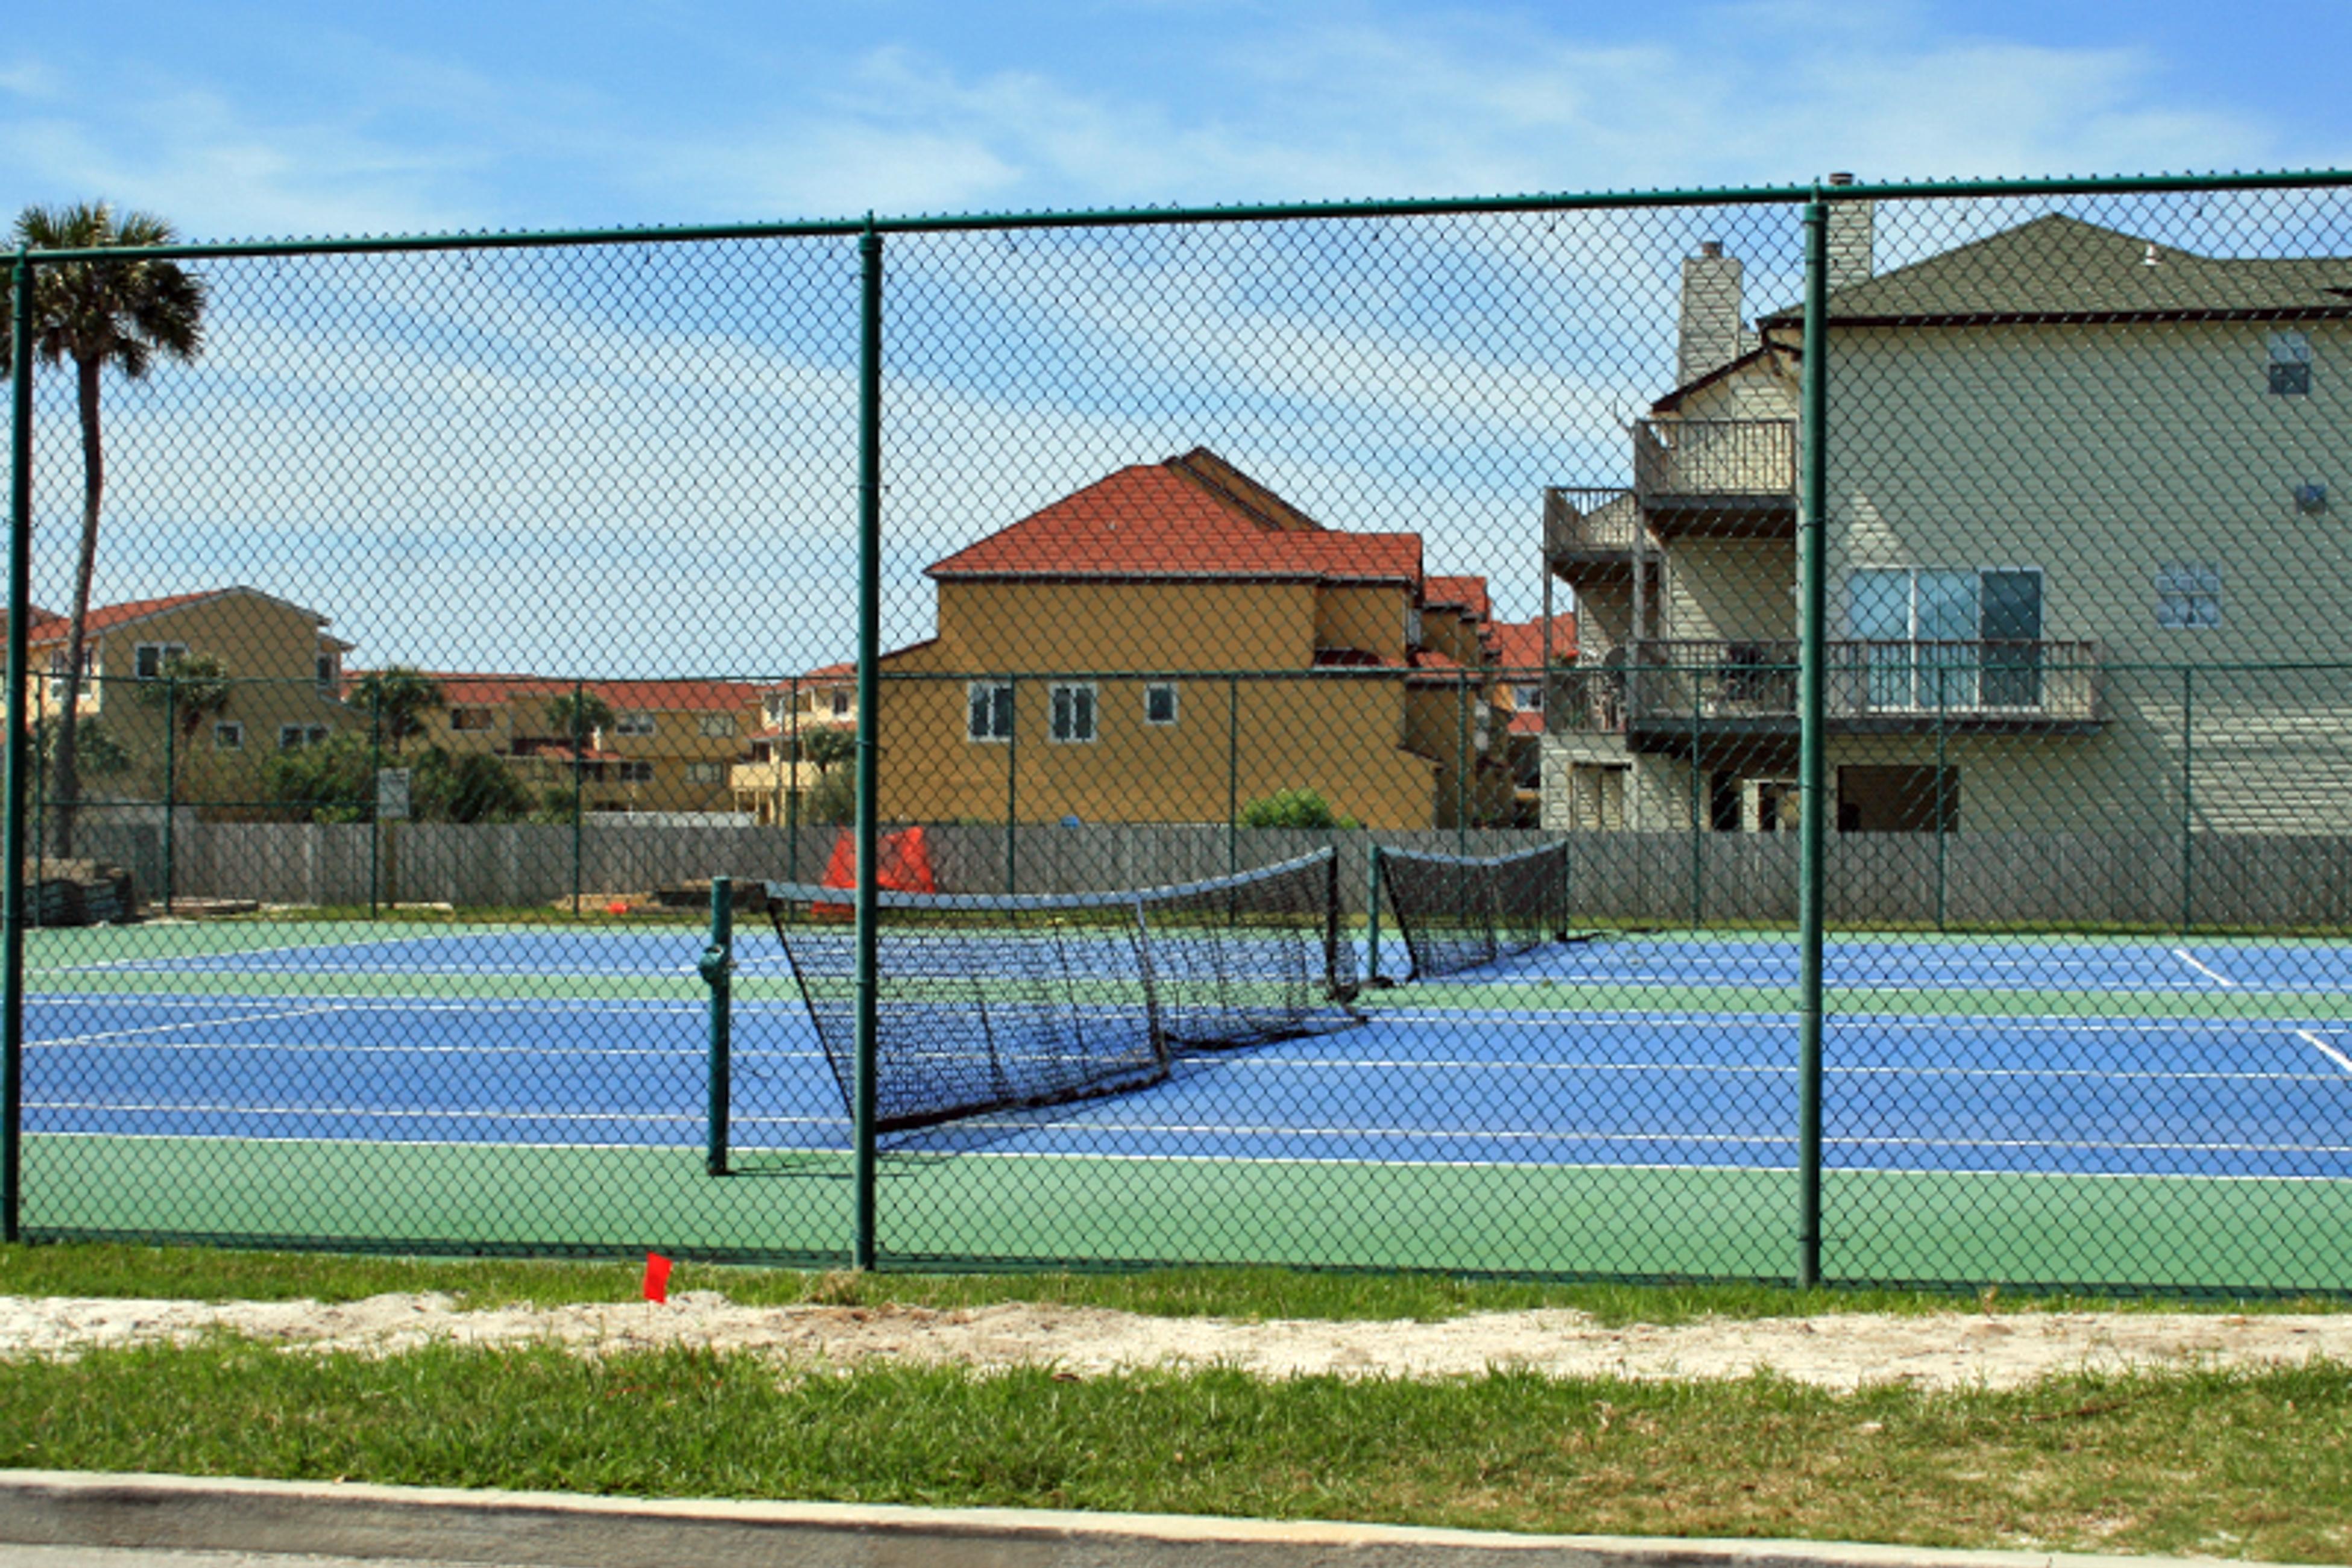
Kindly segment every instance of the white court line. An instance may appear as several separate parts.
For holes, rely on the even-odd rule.
[[[2172,950],[2174,956],[2191,967],[2202,973],[2224,987],[2235,988],[2236,982],[2197,959],[2185,949],[2177,947]]]
[[[2352,1058],[2328,1045],[2323,1038],[2314,1030],[2294,1030],[2296,1036],[2305,1041],[2348,1072],[2352,1072]]]
[[[339,1009],[331,1007],[310,1007],[223,1018],[215,1016],[126,1030],[26,1040],[27,1046],[64,1046],[90,1045],[111,1041],[126,1041],[136,1036],[161,1034],[196,1029],[247,1023],[268,1022],[331,1013]]]

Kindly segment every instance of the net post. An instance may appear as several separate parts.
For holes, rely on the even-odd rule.
[[[855,825],[856,858],[853,1130],[853,1268],[871,1271],[877,1265],[878,998],[878,660],[880,634],[880,421],[883,301],[883,239],[869,212],[860,243],[860,330],[858,409],[859,525],[856,772]]]
[[[571,912],[576,919],[583,910],[583,883],[585,711],[584,706],[584,682],[575,679],[573,684],[572,722],[573,797],[572,828],[572,896]]]
[[[1817,184],[1802,213],[1805,246],[1800,429],[1802,450],[1799,538],[1801,586],[1800,722],[1800,919],[1799,1207],[1795,1283],[1800,1290],[1817,1287],[1822,1280],[1822,1079],[1826,814],[1825,685],[1827,438],[1828,392],[1827,329],[1829,205]]]
[[[1342,933],[1341,885],[1339,852],[1336,843],[1328,851],[1324,869],[1325,902],[1323,939],[1327,991],[1330,998],[1343,1002],[1351,1001],[1359,989],[1354,978],[1352,943],[1349,946],[1349,974],[1343,978],[1339,971],[1339,955]]]
[[[2193,822],[2194,804],[2193,772],[2193,741],[2194,668],[2184,667],[2181,672],[2183,702],[2181,733],[2182,758],[2180,831],[2181,875],[2180,932],[2186,937],[2193,925],[2194,868]]]
[[[721,875],[711,879],[709,940],[701,958],[700,972],[709,988],[707,1073],[707,1171],[713,1176],[728,1176],[731,1101],[731,950],[733,898],[731,877]]]
[[[1238,871],[1238,790],[1239,683],[1237,677],[1227,676],[1228,711],[1227,763],[1227,819],[1226,822],[1227,875]]]
[[[803,765],[799,698],[799,676],[795,673],[788,681],[788,709],[790,734],[785,761],[778,771],[779,789],[783,798],[783,818],[787,831],[787,881],[800,882],[800,825],[799,816],[801,768]]]
[[[371,920],[378,918],[380,915],[381,849],[383,828],[379,813],[372,803],[369,814],[370,831],[369,911]],[[377,680],[371,687],[370,771],[372,785],[380,779],[383,764],[381,752],[382,732],[381,715],[382,680]]]
[[[1381,972],[1381,927],[1380,908],[1381,900],[1383,852],[1379,843],[1373,843],[1369,849],[1367,922],[1367,956],[1366,980],[1368,985],[1378,985]]]
[[[1017,787],[1019,747],[1019,676],[1013,674],[1005,682],[1007,699],[1005,830],[1005,894],[1017,894],[1018,838],[1018,791]]]
[[[21,1239],[21,1167],[26,771],[30,747],[26,708],[30,597],[32,430],[32,303],[34,271],[27,249],[20,246],[12,269],[10,477],[5,699],[8,728],[5,761],[5,892],[0,892],[0,1240],[14,1243]]]

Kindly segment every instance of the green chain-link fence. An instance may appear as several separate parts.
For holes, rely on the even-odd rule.
[[[2352,663],[2336,625],[2352,596],[2352,175],[1674,194],[18,255],[9,298],[14,423],[4,1197],[9,1235],[961,1265],[1252,1262],[1576,1275],[2252,1291],[2352,1289]],[[154,323],[156,292],[201,316],[201,341],[131,378],[97,362]]]

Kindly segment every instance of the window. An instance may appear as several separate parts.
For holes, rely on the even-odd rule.
[[[227,751],[242,750],[244,747],[244,727],[240,722],[219,722],[213,726],[213,743],[215,749]]]
[[[322,725],[285,724],[278,727],[278,750],[290,751],[323,744],[330,736],[329,727]]]
[[[624,784],[650,784],[654,778],[654,764],[649,761],[635,761],[625,760],[617,764],[617,780]]]
[[[2267,342],[2268,355],[2268,391],[2273,396],[2308,396],[2311,389],[2312,357],[2308,338],[2303,332],[2283,331],[2269,334]]]
[[[452,731],[488,731],[494,727],[494,710],[488,707],[470,706],[454,706],[449,710]]]
[[[1405,642],[1409,648],[1421,646],[1423,632],[1423,612],[1419,605],[1408,603],[1405,612]]]
[[[1175,726],[1179,721],[1180,702],[1178,687],[1172,683],[1155,683],[1147,685],[1144,695],[1144,719],[1148,726]]]
[[[1092,685],[1066,684],[1051,687],[1051,738],[1054,742],[1066,744],[1090,743],[1097,738],[1096,714],[1096,689]]]
[[[830,694],[830,711],[835,716],[845,716],[851,711],[852,695],[849,689],[836,686]]]
[[[68,659],[63,650],[51,653],[48,665],[51,696],[57,700],[63,701]],[[85,681],[94,674],[97,647],[92,643],[85,646],[81,664],[81,674]]]
[[[968,685],[968,738],[973,741],[988,742],[1010,740],[1013,731],[1013,688],[1011,683],[976,683]]]
[[[686,779],[688,784],[709,785],[724,782],[726,769],[724,764],[714,762],[688,762],[686,767]]]
[[[134,650],[134,677],[142,681],[151,681],[162,678],[165,664],[173,659],[185,657],[189,651],[186,644],[147,643],[137,644]]]
[[[2042,704],[2042,573],[2037,569],[1894,569],[1858,570],[1848,576],[1847,621],[1855,667],[1869,707],[1879,709],[2032,708]]]
[[[655,716],[643,713],[625,713],[617,716],[613,727],[616,735],[625,737],[650,737],[656,733],[656,727]]]
[[[736,720],[732,715],[704,715],[699,720],[699,734],[707,737],[732,737],[736,733]]]
[[[2158,627],[2167,629],[2198,629],[2220,627],[2222,623],[2221,577],[2220,568],[2200,563],[2168,563],[2158,568],[2156,578]]]
[[[1958,769],[1910,765],[1848,766],[1837,768],[1837,829],[1842,832],[1951,833],[1958,830],[1960,789]]]
[[[331,695],[336,693],[340,685],[338,660],[334,653],[320,653],[315,659],[316,682],[320,692]]]
[[[1543,709],[1543,687],[1539,685],[1517,685],[1512,687],[1515,711],[1525,713],[1540,713]]]

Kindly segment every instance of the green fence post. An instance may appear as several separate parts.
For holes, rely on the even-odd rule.
[[[1377,842],[1370,846],[1368,862],[1367,942],[1366,985],[1376,985],[1380,979],[1381,936],[1380,906],[1382,884],[1382,850]]]
[[[2193,831],[2194,793],[2193,787],[2193,732],[2194,670],[2184,666],[2182,673],[2183,710],[2182,715],[2181,831],[2181,899],[2180,929],[2185,937],[2193,924],[2194,870]]]
[[[731,931],[733,899],[731,876],[719,875],[711,879],[709,940],[698,967],[709,989],[707,1080],[708,1095],[706,1166],[709,1175],[721,1177],[729,1173],[730,1118],[731,1101]]]
[[[1941,932],[1947,928],[1948,852],[1946,821],[1949,802],[1948,799],[1946,669],[1939,665],[1937,674],[1937,716],[1934,810],[1935,814],[1935,917],[1937,929]]]
[[[1228,675],[1228,750],[1227,826],[1228,875],[1238,870],[1238,697],[1239,685],[1237,677]]]
[[[371,729],[370,733],[371,793],[368,818],[371,826],[370,844],[369,909],[372,921],[380,916],[381,861],[383,827],[381,819],[379,797],[382,767],[382,720],[381,708],[382,683],[380,679],[373,684],[371,690]]]
[[[870,213],[860,243],[860,338],[858,396],[859,538],[857,687],[857,765],[855,819],[856,849],[855,1084],[853,1113],[854,1268],[867,1271],[877,1267],[877,1126],[878,1043],[878,754],[877,712],[880,631],[880,422],[883,297],[883,241]]]
[[[788,679],[789,745],[778,768],[779,791],[782,796],[783,816],[788,834],[787,854],[788,858],[787,881],[797,884],[800,881],[799,801],[802,758],[798,692],[798,678],[796,674]]]
[[[1690,734],[1691,925],[1695,931],[1704,927],[1705,835],[1711,822],[1711,803],[1702,779],[1702,671],[1695,665],[1687,672],[1692,683],[1691,730]]]
[[[1798,1288],[1811,1289],[1822,1281],[1822,1230],[1823,993],[1827,798],[1825,734],[1827,421],[1829,408],[1827,351],[1828,206],[1817,183],[1803,213],[1805,248],[1800,433],[1803,440],[1800,536],[1801,582],[1800,726],[1800,1002]]]
[[[575,679],[572,717],[573,794],[572,862],[572,913],[578,918],[583,908],[585,758],[584,682]]]
[[[1005,827],[1005,893],[1017,894],[1018,835],[1018,803],[1017,777],[1019,748],[1019,715],[1018,697],[1019,679],[1016,674],[1006,681],[1008,712]]]
[[[177,698],[175,675],[164,674],[166,728],[164,738],[165,805],[166,812],[163,829],[163,908],[167,916],[173,912],[175,902],[175,881],[174,836],[176,811],[176,766]]]
[[[1468,854],[1468,821],[1466,787],[1468,766],[1468,684],[1466,673],[1457,677],[1457,747],[1455,789],[1455,807],[1458,854]]]
[[[26,786],[30,736],[25,708],[29,646],[33,375],[31,311],[34,274],[28,253],[20,246],[13,267],[11,313],[11,458],[6,665],[7,741],[5,763],[5,892],[0,894],[0,1241],[16,1242],[21,1239],[21,1162],[25,912]]]

